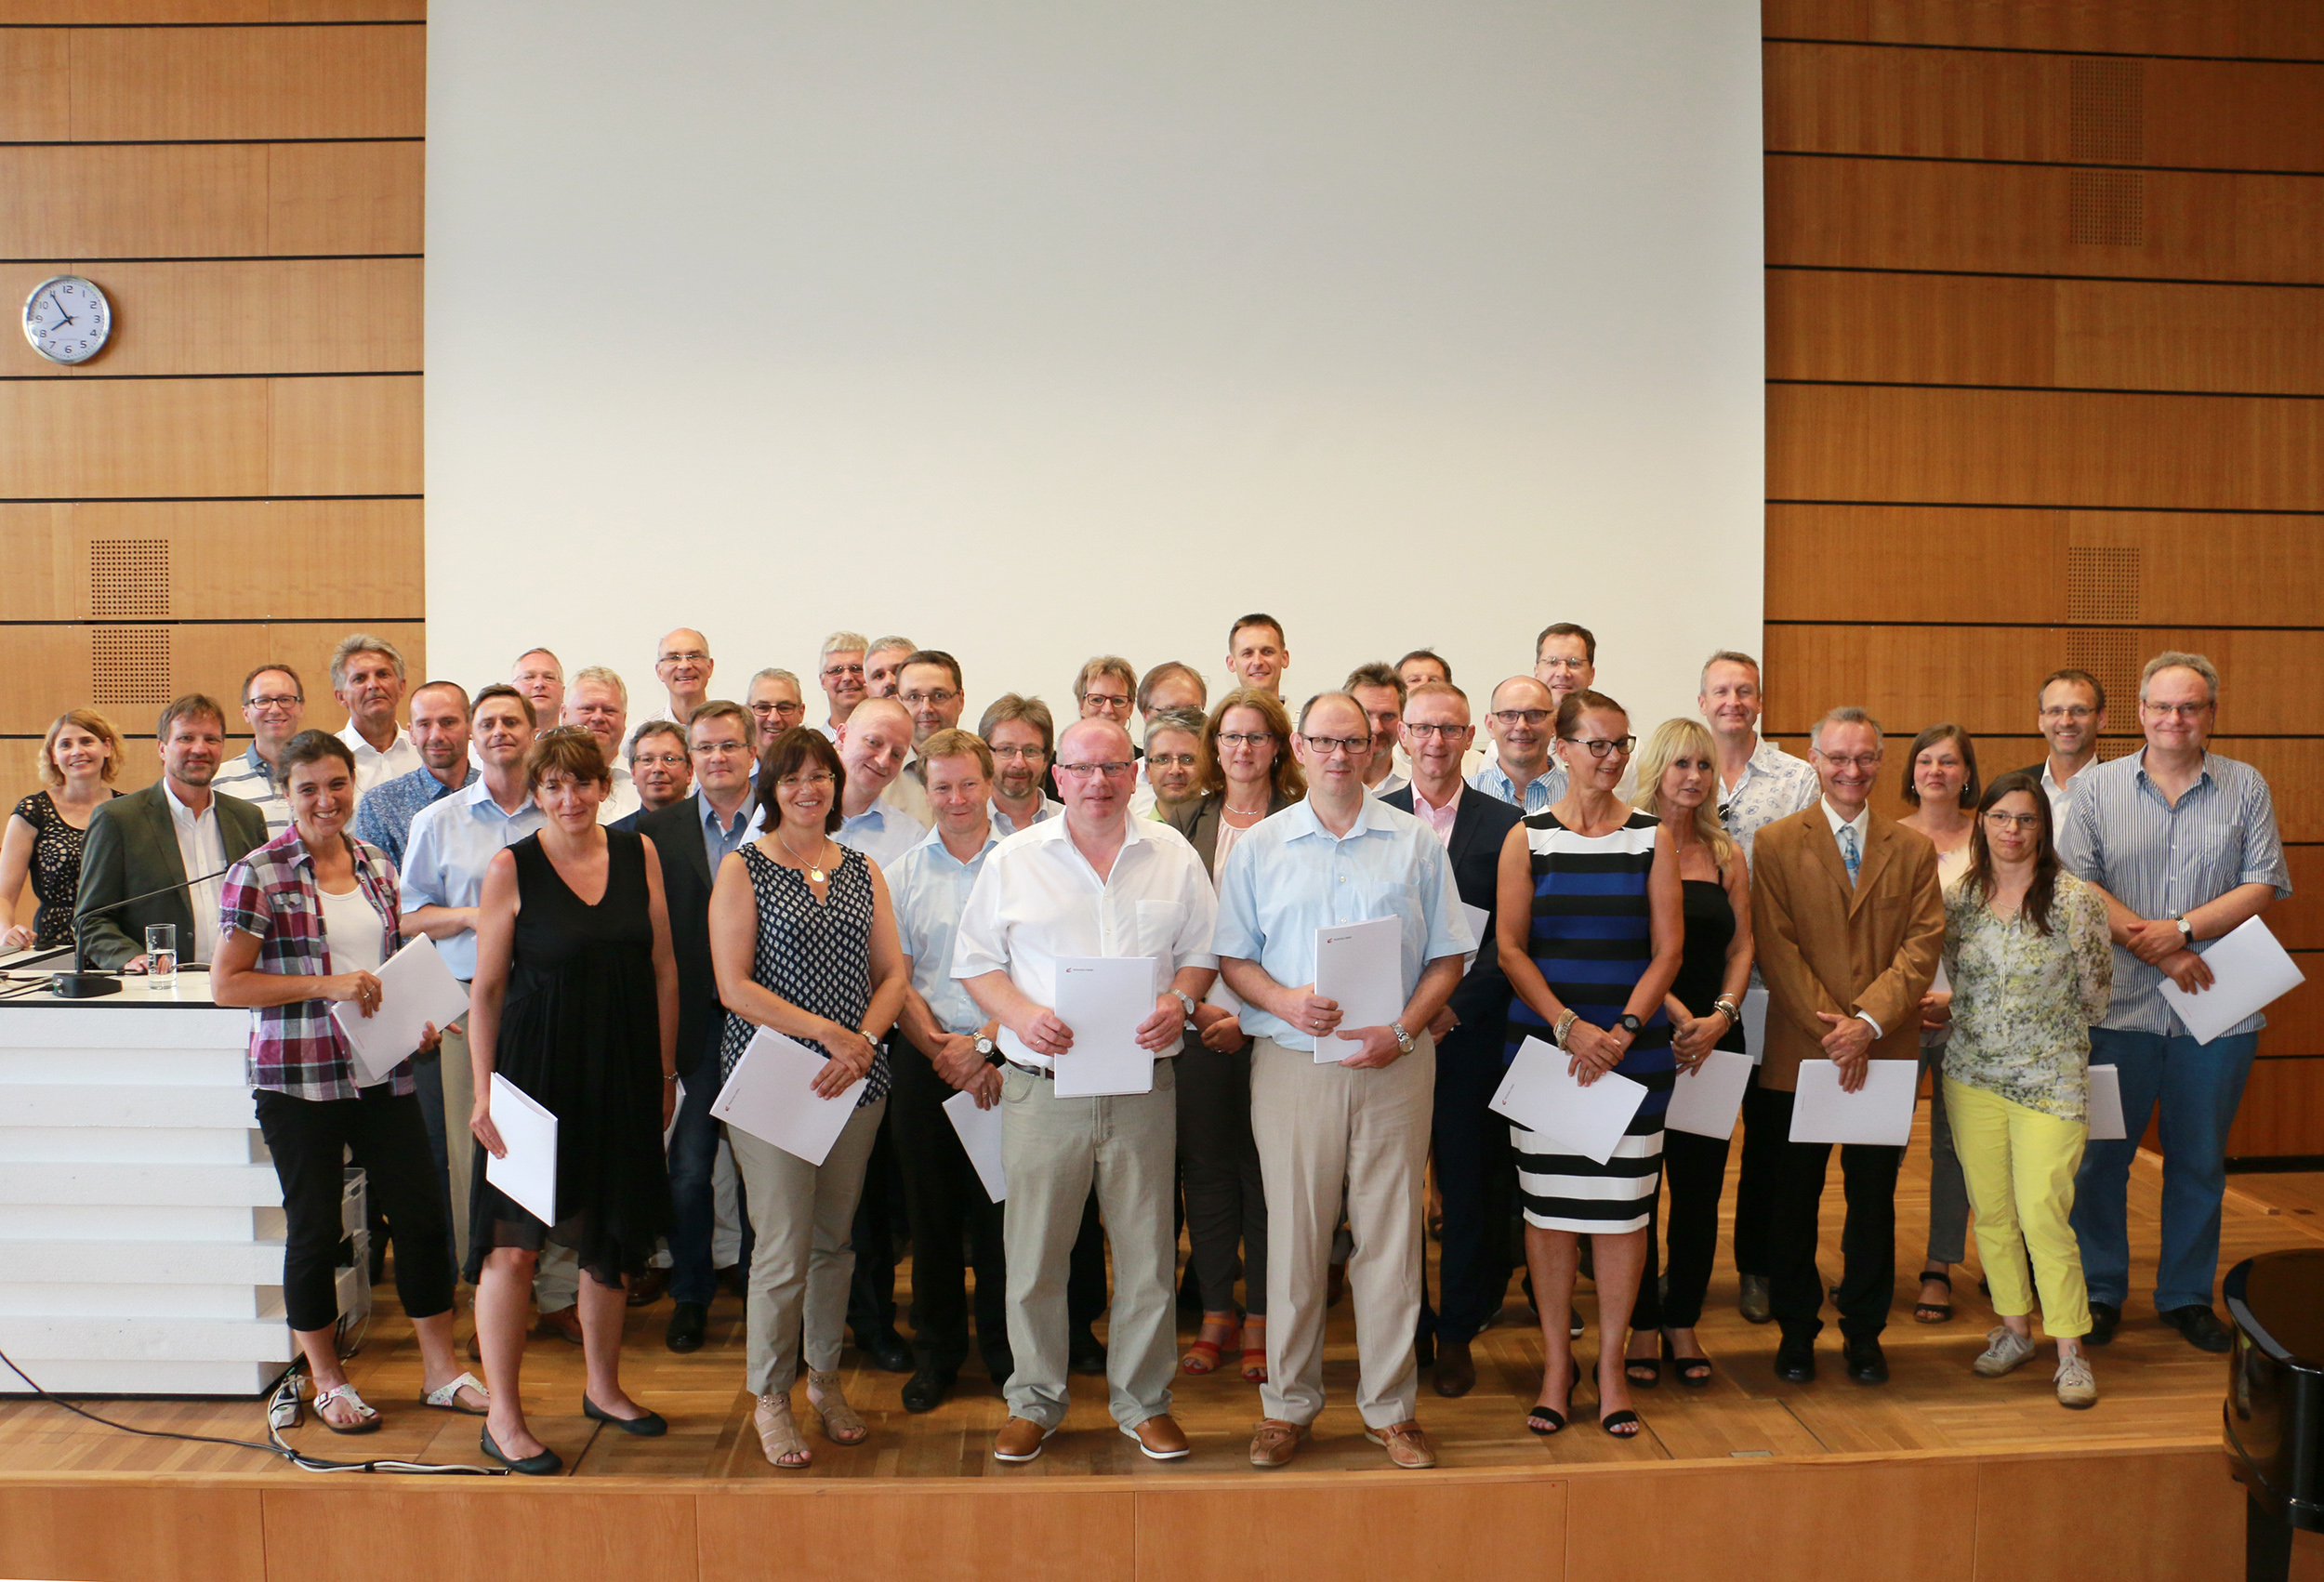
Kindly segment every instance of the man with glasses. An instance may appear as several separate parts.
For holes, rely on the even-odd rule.
[[[1226,664],[1239,684],[1280,697],[1282,676],[1288,666],[1288,653],[1283,627],[1277,619],[1264,613],[1253,613],[1238,618],[1231,626]]]
[[[1208,688],[1198,672],[1182,662],[1167,661],[1151,668],[1138,683],[1135,701],[1141,722],[1133,733],[1141,746],[1153,733],[1157,714],[1189,709],[1199,715],[1207,708]],[[1141,751],[1138,786],[1132,798],[1132,817],[1154,818],[1157,795],[1148,777],[1148,767]]]
[[[918,651],[918,645],[906,637],[890,635],[874,639],[865,653],[865,680],[867,695],[873,697],[894,697],[900,695],[902,685],[901,670],[910,656]]]
[[[1147,959],[1153,970],[1153,1008],[1134,1032],[1139,1048],[1169,1056],[1216,974],[1209,944],[1218,905],[1199,856],[1174,828],[1129,816],[1135,766],[1126,728],[1108,718],[1084,718],[1067,728],[1059,745],[1065,814],[1013,835],[985,855],[959,923],[951,969],[984,1014],[999,1022],[1004,1107],[1003,1157],[1010,1188],[1003,1230],[1009,1281],[1009,1335],[1015,1369],[1007,1390],[1010,1416],[993,1444],[997,1460],[1031,1461],[1068,1411],[1068,1266],[1093,1184],[1112,1239],[1115,1290],[1107,1368],[1114,1420],[1150,1459],[1182,1459],[1190,1445],[1169,1413],[1176,1351],[1174,1317],[1176,1115],[1175,1068],[1158,1060],[1149,1093],[1061,1099],[1053,1087],[1056,1060],[1070,1059],[1076,1034],[1056,1013],[1060,961],[1096,956]]]
[[[2052,808],[2053,824],[2061,834],[2067,820],[2075,779],[2096,760],[2097,744],[2107,721],[2104,686],[2087,671],[2070,667],[2053,672],[2038,690],[2038,729],[2050,748],[2037,773]]]
[[[805,723],[805,708],[800,682],[794,673],[780,667],[766,667],[751,678],[745,704],[754,721],[756,740],[762,745],[784,731]]]
[[[819,654],[818,681],[827,699],[830,713],[826,723],[817,728],[836,743],[839,732],[857,705],[866,699],[865,661],[868,640],[858,633],[844,630],[832,632],[825,639]]]
[[[422,758],[422,767],[376,786],[361,800],[350,833],[381,850],[401,869],[413,820],[421,810],[473,783],[480,771],[470,758],[471,720],[469,701],[464,689],[450,681],[429,681],[411,694],[411,735]]]
[[[1008,692],[984,711],[977,734],[988,745],[996,763],[988,816],[997,831],[1004,837],[1062,813],[1064,804],[1046,793],[1054,739],[1053,717],[1044,702]]]
[[[1256,825],[1236,842],[1221,872],[1219,925],[1213,943],[1227,985],[1244,1001],[1243,1028],[1256,1038],[1250,1062],[1251,1115],[1265,1186],[1269,1223],[1267,1363],[1262,1420],[1248,1453],[1261,1469],[1289,1464],[1324,1404],[1323,1350],[1330,1246],[1343,1208],[1355,1244],[1346,1274],[1354,1310],[1360,1374],[1356,1401],[1368,1435],[1398,1468],[1433,1467],[1436,1454],[1417,1420],[1417,1341],[1423,1295],[1423,1190],[1436,1067],[1432,1029],[1478,945],[1463,915],[1446,848],[1432,827],[1367,794],[1363,777],[1375,747],[1366,709],[1345,692],[1323,692],[1302,708],[1292,745],[1310,784],[1307,799]],[[1399,1013],[1385,1025],[1342,1026],[1340,1005],[1315,991],[1318,933],[1333,926],[1387,918],[1401,925]]]
[[[2163,1167],[2159,1258],[2154,1299],[2159,1316],[2203,1351],[2225,1352],[2232,1339],[2212,1308],[2225,1182],[2225,1150],[2265,1018],[2254,1013],[2206,1043],[2193,1037],[2160,991],[2166,979],[2190,994],[2208,990],[2213,980],[2199,950],[2292,892],[2268,784],[2251,766],[2208,751],[2219,690],[2219,673],[2201,654],[2168,651],[2146,663],[2139,685],[2144,749],[2078,774],[2058,847],[2064,867],[2100,890],[2114,945],[2113,1002],[2091,1035],[2090,1062],[2118,1068],[2126,1139],[2088,1142],[2078,1175],[2072,1217],[2091,1299],[2093,1346],[2110,1341],[2128,1297],[2129,1261],[2126,1192],[2130,1165],[2151,1115],[2159,1115]]]
[[[1560,703],[1567,693],[1591,690],[1595,678],[1595,638],[1589,628],[1568,622],[1558,622],[1546,626],[1537,638],[1534,675]]]
[[[709,1110],[720,1089],[716,1051],[726,1023],[712,966],[708,923],[709,898],[721,864],[758,831],[759,806],[754,783],[755,723],[743,706],[715,699],[695,708],[684,736],[693,774],[693,794],[637,818],[635,829],[652,839],[662,871],[671,945],[679,975],[678,1070],[682,1093],[667,1148],[673,1215],[668,1238],[673,1311],[665,1335],[667,1349],[682,1354],[701,1349],[717,1279],[713,1249],[716,1166],[721,1127]],[[743,1213],[741,1267],[748,1267],[752,1238],[746,1212]]]
[[[1511,677],[1494,690],[1487,728],[1496,745],[1496,754],[1469,775],[1469,785],[1518,808],[1527,815],[1544,811],[1565,793],[1568,776],[1551,756],[1557,700],[1545,684],[1534,677]]]
[[[1373,796],[1385,797],[1406,787],[1410,782],[1395,764],[1401,741],[1401,723],[1407,688],[1395,668],[1381,662],[1359,666],[1343,682],[1343,691],[1362,706],[1372,728],[1373,754],[1364,771],[1365,788]]]
[[[1832,1144],[1789,1140],[1801,1061],[1833,1061],[1843,1091],[1861,1090],[1870,1060],[1920,1060],[1920,1003],[1933,981],[1944,939],[1945,915],[1934,846],[1926,837],[1870,811],[1868,801],[1884,757],[1880,725],[1862,708],[1840,706],[1818,721],[1810,740],[1822,794],[1817,804],[1761,829],[1752,865],[1752,933],[1770,997],[1764,1053],[1749,1123],[1754,1133],[1787,1138],[1776,1161],[1767,1238],[1771,1307],[1782,1332],[1774,1371],[1789,1383],[1813,1379],[1825,1286],[1816,1260],[1819,1210]],[[1847,1373],[1859,1384],[1885,1383],[1889,1371],[1881,1343],[1895,1289],[1895,1187],[1902,1147],[1849,1143],[1841,1149],[1846,1204],[1838,1304]]]
[[[284,666],[269,664],[256,668],[246,677],[242,689],[242,712],[254,735],[250,746],[218,771],[211,783],[213,791],[249,802],[263,811],[269,840],[281,834],[292,822],[278,765],[283,748],[303,727],[303,686],[294,671]]]
[[[664,720],[683,728],[707,696],[707,687],[715,666],[705,635],[692,628],[680,628],[665,635],[657,645],[655,674],[666,689],[666,703],[632,723],[623,744],[624,753],[647,723]]]
[[[887,789],[886,798],[910,814],[924,830],[933,824],[933,813],[925,787],[925,766],[918,755],[924,744],[937,733],[957,728],[966,700],[957,659],[944,651],[926,650],[912,652],[896,666],[900,688],[897,696],[912,718],[913,755]]]
[[[599,823],[611,825],[639,810],[641,804],[630,769],[624,760],[620,746],[626,735],[627,699],[626,685],[618,674],[608,667],[592,666],[576,671],[566,692],[565,706],[558,724],[584,729],[599,743],[611,776],[611,786],[599,807]]]
[[[631,736],[627,751],[627,762],[640,801],[640,808],[617,823],[619,828],[635,829],[642,816],[684,798],[691,791],[692,772],[687,730],[669,720],[659,719],[645,721]]]

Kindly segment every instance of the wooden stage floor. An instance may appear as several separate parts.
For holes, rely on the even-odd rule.
[[[1503,1319],[1477,1339],[1478,1387],[1457,1402],[1436,1397],[1423,1370],[1419,1411],[1447,1469],[1565,1469],[1586,1464],[2041,1451],[2219,1444],[2224,1366],[2161,1326],[2140,1294],[2114,1344],[2093,1354],[2102,1400],[2093,1411],[2068,1412],[2055,1405],[2043,1360],[1995,1382],[1969,1372],[1993,1315],[1977,1295],[1975,1267],[1955,1276],[1955,1316],[1948,1325],[1918,1325],[1908,1316],[1926,1219],[1925,1134],[1917,1131],[1899,1188],[1900,1272],[1895,1320],[1884,1337],[1895,1378],[1884,1389],[1855,1386],[1839,1366],[1836,1329],[1827,1328],[1813,1385],[1782,1385],[1772,1377],[1775,1328],[1748,1325],[1735,1311],[1735,1275],[1722,1266],[1700,1335],[1719,1371],[1708,1390],[1684,1390],[1670,1379],[1636,1397],[1645,1431],[1625,1443],[1595,1429],[1585,1384],[1575,1427],[1544,1440],[1522,1427],[1540,1373],[1540,1344],[1514,1277]],[[601,1430],[579,1416],[580,1352],[559,1339],[536,1338],[528,1349],[522,1389],[536,1433],[567,1458],[569,1476],[687,1480],[1040,1479],[1119,1474],[1146,1480],[1249,1471],[1242,1457],[1259,1411],[1258,1391],[1232,1372],[1177,1379],[1175,1412],[1196,1446],[1184,1463],[1148,1463],[1109,1421],[1103,1379],[1076,1378],[1072,1417],[1038,1461],[1005,1468],[988,1457],[989,1438],[1007,1413],[973,1359],[954,1395],[932,1415],[905,1414],[898,1397],[905,1376],[877,1371],[851,1350],[846,1360],[848,1393],[874,1430],[867,1445],[843,1450],[811,1433],[818,1459],[810,1470],[779,1472],[765,1463],[749,1425],[740,1303],[721,1293],[704,1350],[680,1358],[661,1344],[668,1300],[630,1313],[624,1378],[634,1396],[670,1418],[672,1433],[653,1442]],[[244,1475],[316,1481],[252,1451],[118,1434],[40,1402],[0,1403],[0,1478],[88,1473]],[[477,1462],[477,1422],[418,1407],[418,1354],[389,1287],[350,1374],[387,1422],[368,1439],[335,1438],[309,1421],[294,1441],[322,1457]],[[2225,1215],[2222,1270],[2255,1252],[2324,1239],[2324,1175],[2232,1177]],[[1351,1405],[1356,1364],[1346,1302],[1332,1312],[1327,1379],[1329,1402],[1301,1471],[1384,1469]],[[263,1438],[257,1403],[114,1402],[98,1409],[145,1429]],[[2159,1167],[2143,1155],[2133,1182],[2136,1294],[2151,1285]],[[1837,1278],[1840,1196],[1836,1172],[1826,1200],[1825,1266]],[[1594,1300],[1585,1283],[1579,1302],[1595,1336]]]

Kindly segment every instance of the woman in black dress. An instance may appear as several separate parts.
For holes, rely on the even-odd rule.
[[[57,949],[73,943],[73,916],[86,827],[97,807],[120,794],[110,788],[120,769],[121,744],[117,729],[93,710],[74,709],[59,717],[48,729],[38,761],[43,786],[16,804],[0,842],[0,952]],[[30,928],[13,922],[28,877],[40,906]]]
[[[1717,762],[1714,739],[1698,720],[1681,718],[1665,721],[1644,745],[1637,765],[1640,810],[1654,814],[1670,829],[1679,857],[1685,929],[1681,967],[1666,1003],[1680,1068],[1691,1072],[1714,1049],[1747,1052],[1739,1011],[1753,962],[1750,889],[1745,853],[1724,832],[1716,815]],[[1673,1362],[1682,1385],[1707,1386],[1713,1369],[1695,1336],[1714,1259],[1728,1141],[1670,1128],[1664,1133],[1663,1162],[1669,1193],[1667,1285],[1657,1290],[1658,1227],[1649,1222],[1644,1270],[1625,1367],[1633,1383],[1654,1387],[1665,1358]]]
[[[635,1435],[662,1434],[667,1424],[627,1396],[617,1376],[627,1279],[642,1272],[671,1217],[662,1133],[673,1115],[678,998],[660,865],[648,837],[599,825],[596,813],[612,783],[600,745],[585,731],[560,728],[542,734],[527,758],[528,784],[548,823],[493,859],[482,890],[469,1030],[476,1100],[470,1127],[478,1140],[468,1278],[477,1285],[477,1329],[493,1404],[481,1440],[485,1454],[522,1473],[553,1473],[562,1463],[525,1426],[517,1379],[536,1255],[549,1237],[574,1248],[585,1273],[578,1298],[586,1368],[583,1415]],[[507,1154],[490,1107],[495,1071],[557,1117],[556,1224],[550,1227],[488,1183],[487,1158]]]

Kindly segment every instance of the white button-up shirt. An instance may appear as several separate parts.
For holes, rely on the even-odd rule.
[[[221,872],[227,865],[215,796],[198,816],[177,798],[165,778],[162,784],[172,820],[185,878],[191,882],[187,892],[193,921],[193,939],[177,942],[181,962],[212,962],[219,938],[219,911],[223,887]]]
[[[1049,819],[1010,837],[986,854],[960,922],[950,968],[954,978],[967,979],[1001,969],[1026,997],[1046,1008],[1055,1005],[1058,961],[1064,958],[1151,956],[1157,961],[1154,992],[1159,996],[1178,969],[1216,968],[1209,945],[1217,916],[1217,899],[1200,857],[1182,835],[1167,824],[1129,817],[1124,806],[1125,841],[1103,880],[1071,839],[1068,818]],[[1006,1057],[1020,1065],[1049,1070],[1051,1059],[1030,1049],[1015,1033],[1003,1027],[998,1041]]]
[[[609,824],[640,810],[642,806],[641,796],[636,786],[632,771],[626,763],[614,762],[609,764],[611,784],[600,806],[598,821],[601,825]]]
[[[424,759],[407,731],[399,725],[392,744],[384,751],[373,747],[351,720],[338,734],[338,739],[348,745],[354,757],[358,798],[376,784],[424,767]]]
[[[955,943],[960,920],[984,859],[1004,838],[997,828],[988,824],[984,842],[966,864],[952,855],[940,831],[933,830],[885,870],[898,930],[900,949],[912,959],[912,984],[945,1033],[972,1035],[988,1019],[951,971]]]
[[[445,797],[419,811],[413,820],[400,881],[400,905],[407,915],[424,906],[471,907],[480,904],[482,886],[494,855],[543,827],[547,817],[529,795],[513,814],[502,811],[482,776],[461,792]],[[474,979],[478,942],[472,929],[435,943],[438,951],[456,976],[464,981]]]

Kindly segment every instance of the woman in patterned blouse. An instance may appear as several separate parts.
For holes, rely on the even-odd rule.
[[[1944,1058],[1943,1096],[1975,1218],[1977,1240],[2000,1325],[1992,1329],[1974,1371],[1999,1378],[2034,1355],[2025,1253],[2030,1252],[2046,1328],[2058,1348],[2054,1384],[2060,1404],[2076,1408],[2094,1404],[2097,1391],[2080,1339],[2090,1329],[2087,1292],[2070,1217],[2077,1171],[2087,1135],[2089,1028],[2105,1014],[2111,994],[2112,959],[2105,906],[2095,891],[2061,869],[2055,852],[2050,803],[2037,778],[2020,771],[1997,778],[1980,798],[1969,870],[1947,896],[1946,963],[1952,1034]]]
[[[16,804],[0,842],[0,952],[59,948],[73,943],[73,916],[86,827],[97,807],[120,794],[110,788],[120,770],[121,744],[117,729],[94,710],[74,708],[53,721],[41,748],[38,771],[45,785]],[[33,926],[13,922],[28,877],[40,905]]]

